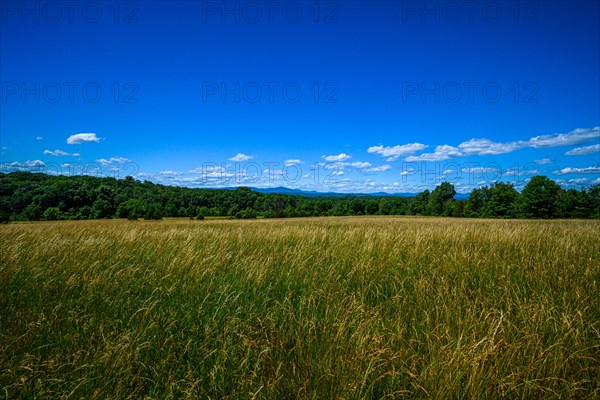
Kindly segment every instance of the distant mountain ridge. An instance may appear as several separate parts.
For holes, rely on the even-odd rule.
[[[306,197],[412,197],[416,196],[416,193],[389,193],[385,192],[365,193],[356,193],[327,192],[311,191],[282,187],[264,188],[248,187],[250,190],[265,194],[279,194],[294,195]],[[224,190],[234,190],[238,187],[229,187]]]
[[[330,192],[308,191],[284,187],[262,188],[249,187],[249,189],[260,193],[269,194],[286,194],[307,197],[403,197],[407,198],[414,197],[419,193],[402,192],[394,193],[383,192],[363,193],[350,193]],[[456,199],[467,199],[469,194],[458,193],[455,196]],[[237,188],[233,187],[231,188],[227,188],[227,190],[234,190]]]

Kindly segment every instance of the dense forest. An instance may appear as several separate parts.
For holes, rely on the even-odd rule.
[[[148,181],[140,182],[131,177],[121,179],[86,176],[56,176],[37,173],[14,172],[0,175],[0,222],[18,221],[98,219],[108,218],[159,219],[166,217],[185,217],[202,219],[206,217],[259,218],[371,215],[409,215],[506,218],[600,218],[600,184],[580,190],[565,190],[552,180],[544,176],[534,176],[520,193],[509,183],[498,182],[488,186],[474,189],[467,200],[455,200],[456,191],[451,183],[443,182],[432,191],[426,190],[412,197],[382,196],[307,197],[287,194],[263,194],[244,187],[233,190],[197,189],[159,185]]]

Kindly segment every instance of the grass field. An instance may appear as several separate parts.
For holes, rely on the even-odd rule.
[[[396,398],[600,398],[600,221],[535,221],[370,217],[235,221],[168,220],[155,222],[115,220],[0,225],[0,396],[10,399],[31,398],[187,398],[270,399],[293,398],[329,399]]]

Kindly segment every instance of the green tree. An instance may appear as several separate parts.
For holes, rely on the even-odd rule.
[[[166,206],[165,209],[165,215],[168,217],[177,217],[178,215],[178,209],[176,205],[171,201],[169,201]]]
[[[34,203],[32,203],[27,206],[23,212],[24,217],[28,220],[31,221],[38,221],[40,220],[42,216],[42,212],[41,208],[38,204]]]
[[[589,209],[587,217],[590,218],[596,218],[596,219],[600,218],[600,183],[589,188],[588,193]]]
[[[379,208],[379,203],[377,200],[373,199],[367,199],[365,203],[365,214],[368,215],[374,215],[378,214]]]
[[[545,176],[533,176],[523,190],[520,197],[521,201],[520,207],[521,211],[521,216],[525,218],[554,218],[559,216],[559,203],[562,190],[559,185],[552,180]]]
[[[484,217],[484,208],[488,200],[489,196],[489,188],[487,186],[480,188],[476,188],[472,190],[466,203],[464,208],[463,215],[466,217]]]
[[[247,208],[245,209],[237,212],[234,217],[237,219],[253,219],[257,217],[257,212],[251,208]]]
[[[411,205],[411,210],[412,214],[417,215],[427,215],[427,211],[430,194],[430,191],[427,189],[422,192],[416,195]]]
[[[137,199],[130,199],[125,202],[120,204],[117,208],[116,216],[119,218],[126,218],[130,220],[136,220],[141,217],[143,213],[143,209],[141,201]]]
[[[79,208],[77,213],[76,215],[76,219],[84,220],[91,219],[93,216],[92,208],[88,205],[84,205]]]
[[[92,214],[95,219],[99,219],[110,218],[113,216],[114,212],[112,205],[108,201],[104,199],[99,199],[94,202],[92,209]]]
[[[515,189],[513,184],[500,182],[495,182],[487,191],[487,200],[483,208],[483,213],[485,216],[498,217],[516,217],[516,205],[519,194]]]
[[[568,189],[570,190],[563,191],[560,197],[560,216],[564,218],[586,218],[590,213],[590,197],[588,192],[584,189],[580,191],[573,189]]]
[[[456,193],[454,186],[448,182],[443,182],[436,187],[429,197],[427,206],[428,214],[438,216],[443,215],[447,216],[451,214],[453,206],[454,197]]]
[[[464,201],[456,201],[455,204],[454,208],[452,212],[452,217],[463,217],[463,213],[466,202]]]
[[[10,218],[9,214],[3,209],[0,208],[0,223],[4,224],[9,222]]]
[[[54,221],[62,219],[62,214],[60,210],[56,207],[49,207],[44,211],[43,216],[44,219],[50,221]]]
[[[199,220],[204,220],[206,216],[210,214],[210,211],[208,207],[204,206],[200,207],[198,207],[196,217]]]
[[[145,208],[144,214],[143,216],[145,220],[161,220],[163,217],[163,211],[161,206],[157,203],[150,203],[152,204],[148,204]]]

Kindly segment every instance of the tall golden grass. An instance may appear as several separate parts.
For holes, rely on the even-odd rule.
[[[8,399],[33,398],[265,398],[357,399],[370,398],[599,398],[600,394],[600,221],[534,221],[369,217],[282,220],[216,221],[167,220],[155,222],[114,220],[11,224],[0,227],[0,395]]]

